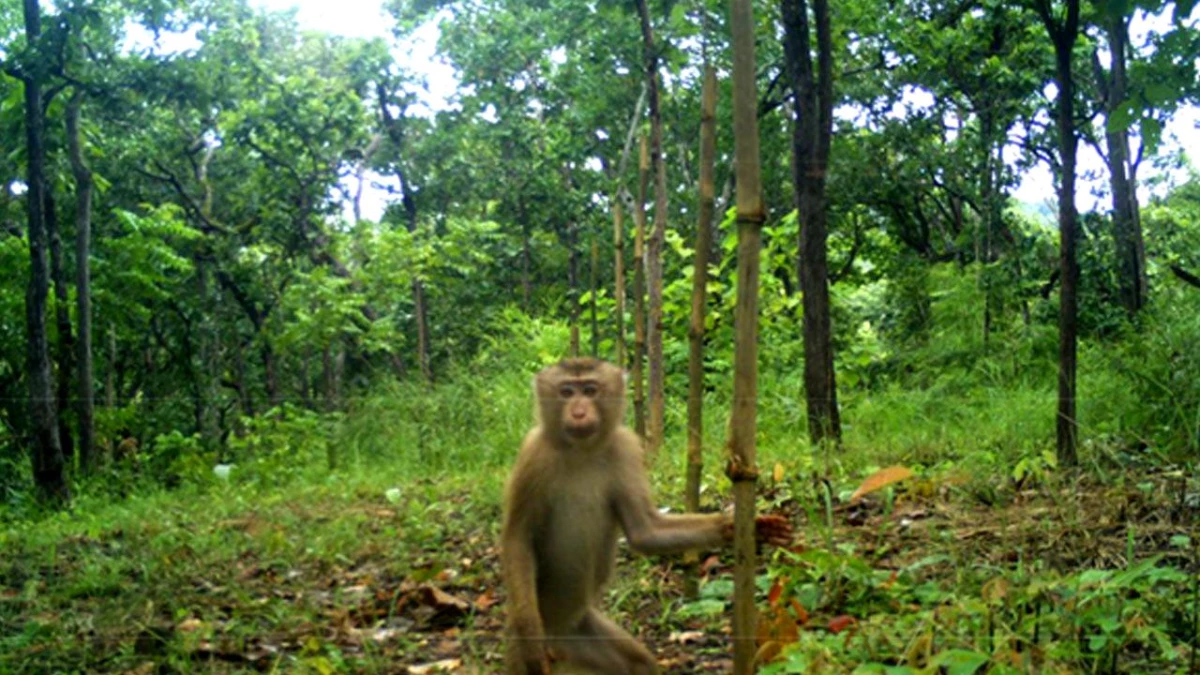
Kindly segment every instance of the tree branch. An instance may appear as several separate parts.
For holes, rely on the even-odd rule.
[[[1180,266],[1174,264],[1169,266],[1169,268],[1175,276],[1184,282],[1196,288],[1200,288],[1200,277],[1186,270]]]

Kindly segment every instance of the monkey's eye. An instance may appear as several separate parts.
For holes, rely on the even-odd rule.
[[[593,398],[597,395],[598,391],[598,387],[593,384],[587,384],[583,386],[582,391],[583,395],[589,398]]]
[[[570,398],[574,395],[574,391],[573,387],[568,385],[560,387],[559,392],[560,397],[565,399]]]

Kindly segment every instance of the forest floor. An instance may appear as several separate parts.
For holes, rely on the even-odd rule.
[[[0,530],[0,672],[266,672],[499,673],[504,593],[497,576],[498,483],[488,480],[418,481],[388,493],[377,484],[304,486],[271,493],[221,492],[184,497],[165,493],[93,514],[66,514],[24,529]],[[925,583],[941,590],[941,605],[960,594],[977,596],[988,576],[1056,577],[1086,569],[1123,569],[1152,554],[1163,553],[1183,569],[1193,553],[1171,545],[1173,537],[1191,534],[1195,503],[1175,474],[1162,473],[1103,483],[1084,477],[1022,490],[1010,482],[996,490],[952,477],[911,480],[886,499],[875,495],[856,504],[815,505],[819,487],[807,481],[764,486],[766,507],[793,517],[799,535],[793,551],[775,553],[777,563],[799,570],[817,563],[797,563],[810,551],[838,551],[843,573],[816,572],[826,595],[795,616],[797,629],[820,640],[837,641],[848,622],[872,625],[872,614],[908,611],[899,593],[876,607],[862,600],[863,594],[887,592],[901,569],[911,576],[909,588]],[[649,644],[667,673],[730,672],[728,551],[704,560],[701,600],[682,597],[684,568],[676,559],[632,557],[624,545],[607,606],[617,620]],[[872,571],[865,588],[855,589],[851,566]],[[895,633],[900,644],[913,637]]]

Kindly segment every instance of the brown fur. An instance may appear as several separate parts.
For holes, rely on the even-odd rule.
[[[550,672],[550,657],[604,675],[648,675],[660,672],[651,653],[598,610],[601,592],[614,566],[618,535],[623,532],[632,547],[639,552],[665,554],[723,545],[732,536],[732,520],[724,514],[663,516],[655,507],[643,465],[640,439],[623,424],[625,404],[624,373],[616,366],[593,358],[566,359],[539,372],[533,383],[539,411],[538,425],[527,434],[506,487],[501,559],[508,596],[509,625],[506,664],[508,675],[543,675]],[[790,526],[779,517],[767,516],[759,519],[759,537],[777,543],[790,539]]]

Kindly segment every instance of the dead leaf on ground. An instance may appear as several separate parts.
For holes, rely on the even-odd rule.
[[[704,639],[705,633],[698,631],[677,631],[670,633],[668,640],[671,642],[681,644],[692,644],[700,642]]]
[[[476,608],[480,611],[486,611],[496,604],[497,604],[498,600],[493,589],[489,589],[480,594],[475,601]]]
[[[879,470],[864,480],[851,496],[849,500],[852,504],[865,495],[911,477],[913,473],[911,469],[903,466],[893,466]]]
[[[426,675],[431,673],[446,672],[451,672],[462,668],[462,659],[455,659],[447,659],[425,664],[409,666],[406,672],[410,675]]]

